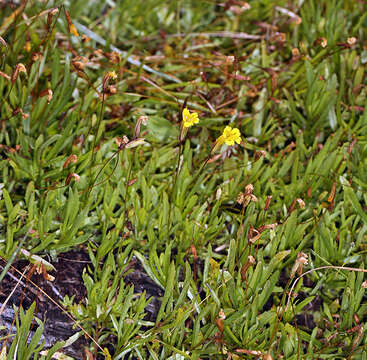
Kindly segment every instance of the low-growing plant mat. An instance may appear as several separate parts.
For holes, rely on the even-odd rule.
[[[366,4],[362,1],[200,1],[124,0],[92,2],[77,0],[72,2],[50,1],[1,2],[0,7],[0,188],[0,255],[4,262],[0,276],[3,303],[17,315],[2,340],[1,358],[22,359],[60,357],[77,336],[85,345],[78,345],[79,355],[89,359],[367,359],[365,327],[367,312],[365,256],[367,247],[366,102]],[[53,319],[47,310],[53,303],[74,324],[71,337],[45,345],[41,341],[47,322]],[[69,254],[75,254],[75,275],[81,280],[75,289],[71,273],[57,267]],[[65,289],[58,288],[59,298],[45,296],[53,283],[51,276],[64,278]],[[34,285],[31,278],[10,283],[14,265],[26,276],[38,272]],[[79,268],[77,254],[83,253],[84,266]]]

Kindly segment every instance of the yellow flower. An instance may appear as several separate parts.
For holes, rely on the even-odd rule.
[[[111,71],[107,73],[107,76],[110,78],[115,80],[116,78],[117,80],[117,75],[115,71]]]
[[[183,127],[186,128],[190,127],[199,122],[198,114],[194,112],[192,113],[191,114],[187,108],[186,107],[183,111],[182,115],[183,123]]]
[[[79,36],[79,32],[78,34],[76,27],[71,23],[70,25],[69,23],[69,32],[74,35],[77,36]]]
[[[233,146],[236,141],[237,145],[241,143],[241,135],[239,129],[235,128],[232,129],[230,126],[226,126],[224,130],[222,135],[218,138],[216,142],[219,145],[223,145],[221,144],[225,143],[229,146]]]

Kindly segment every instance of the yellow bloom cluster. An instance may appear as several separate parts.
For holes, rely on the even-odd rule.
[[[109,71],[107,74],[108,77],[114,80],[117,79],[117,75],[115,71]]]
[[[224,143],[229,146],[233,146],[235,143],[240,144],[241,142],[241,134],[239,129],[230,127],[231,126],[226,126],[222,134],[216,141],[212,152],[215,152]],[[199,122],[198,114],[195,112],[190,113],[190,111],[185,107],[182,113],[182,124],[180,136],[180,141],[183,141],[187,133],[189,127],[193,126]]]
[[[229,146],[233,146],[235,143],[240,144],[241,142],[241,135],[239,129],[235,128],[232,129],[230,126],[226,126],[224,130],[222,135],[216,140],[217,145],[221,145],[225,143]]]
[[[182,115],[183,123],[183,127],[186,128],[190,127],[199,122],[198,114],[194,112],[192,114],[186,107],[183,111]]]

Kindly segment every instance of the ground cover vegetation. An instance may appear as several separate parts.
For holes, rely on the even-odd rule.
[[[74,335],[45,347],[42,336],[46,316],[38,316],[39,298],[29,307],[2,290],[1,312],[14,305],[14,323],[2,337],[1,359],[59,358],[72,342],[83,339],[82,354],[89,359],[367,359],[365,324],[367,316],[367,301],[364,269],[367,244],[367,168],[366,47],[367,4],[363,1],[345,0],[253,1],[123,0],[89,1],[4,1],[0,2],[0,187],[0,245],[2,285],[10,275],[18,279],[14,286],[26,296],[32,287],[39,297],[48,297],[33,280],[36,273],[51,285],[58,262],[70,251],[84,253],[85,259],[79,290],[54,299],[74,322]],[[134,264],[139,264],[141,273],[159,290],[155,297],[125,280],[137,272]],[[28,264],[20,275],[14,269],[19,261]],[[156,308],[148,318],[147,309],[155,300]]]

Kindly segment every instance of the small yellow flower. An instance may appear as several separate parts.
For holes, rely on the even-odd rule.
[[[187,108],[186,107],[183,111],[182,115],[183,121],[183,127],[186,128],[190,127],[199,122],[198,114],[194,112],[192,113],[191,114]]]
[[[69,32],[75,36],[79,37],[77,36],[79,36],[79,32],[78,34],[76,27],[71,23],[69,25]]]
[[[218,138],[216,143],[221,146],[224,142],[225,143],[229,146],[233,146],[235,143],[240,144],[241,142],[241,135],[239,129],[235,128],[232,129],[230,126],[226,126],[224,130],[222,135]]]
[[[110,78],[114,80],[117,79],[117,75],[115,71],[111,71],[106,74],[110,77],[108,78]]]
[[[26,41],[24,48],[26,52],[30,52],[31,50],[31,43],[30,41]]]

